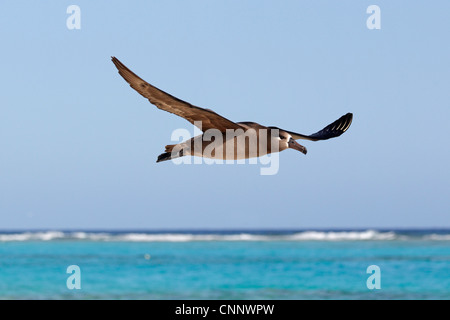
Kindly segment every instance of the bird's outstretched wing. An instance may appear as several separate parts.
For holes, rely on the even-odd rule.
[[[346,131],[347,131],[351,124],[352,123],[353,115],[352,113],[348,113],[343,116],[323,129],[311,135],[305,135],[285,130],[288,133],[296,140],[298,139],[302,139],[314,141],[325,140],[337,137],[341,135]]]
[[[242,129],[242,127],[235,123],[223,117],[211,110],[198,107],[177,98],[153,86],[142,79],[135,74],[116,58],[112,56],[112,61],[118,69],[120,75],[128,82],[130,86],[160,109],[177,115],[187,120],[191,123],[197,125],[201,130],[205,131],[209,129],[217,129],[224,133],[228,129]],[[201,121],[201,126],[199,126],[195,123],[193,122]]]

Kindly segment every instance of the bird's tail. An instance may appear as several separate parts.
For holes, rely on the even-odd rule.
[[[166,145],[165,148],[165,152],[170,152],[168,153],[172,152],[173,148],[177,145],[175,144],[171,145]]]
[[[183,149],[177,152],[172,152],[172,150],[175,145],[170,145],[172,146],[166,146],[166,151],[168,150],[168,147],[172,147],[170,148],[170,152],[166,152],[161,154],[159,155],[156,162],[160,162],[169,160],[181,157],[183,156]]]

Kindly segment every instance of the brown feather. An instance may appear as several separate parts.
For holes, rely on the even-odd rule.
[[[112,61],[118,69],[120,75],[128,82],[130,86],[160,109],[177,115],[187,120],[194,125],[196,121],[201,121],[201,126],[196,126],[203,131],[210,129],[217,129],[224,133],[228,129],[242,129],[239,125],[225,118],[210,110],[194,106],[189,103],[179,99],[151,85],[139,77],[129,69],[116,58],[112,56]]]

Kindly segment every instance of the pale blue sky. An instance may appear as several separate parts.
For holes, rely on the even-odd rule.
[[[207,1],[3,1],[0,7],[1,70],[0,113],[0,229],[57,228],[72,229],[251,228],[367,228],[450,227],[450,151],[447,140],[450,135],[450,80],[449,1]],[[183,119],[157,109],[128,86],[118,74],[109,57],[115,56],[147,81],[180,98],[199,106],[212,109],[233,121],[254,121],[308,134],[315,132],[347,112],[354,112],[354,121],[349,131],[339,138],[322,142],[303,142],[309,151],[307,156],[293,150],[281,152],[279,174],[261,177],[258,165],[175,165],[169,162],[155,164],[175,128],[193,128]],[[71,3],[81,7],[81,30],[68,30],[66,9]],[[381,7],[381,30],[368,30],[366,9],[371,3]]]

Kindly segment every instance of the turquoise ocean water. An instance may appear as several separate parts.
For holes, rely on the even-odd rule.
[[[32,231],[0,232],[0,299],[450,299],[450,230],[374,230],[304,231],[174,231],[170,232],[118,231]],[[367,279],[373,275],[366,271],[370,265],[379,266],[378,280],[382,288],[370,290],[367,286]],[[81,285],[81,289],[68,289],[67,278],[77,275],[76,282]],[[73,265],[79,266],[79,273],[67,273],[67,268]]]

